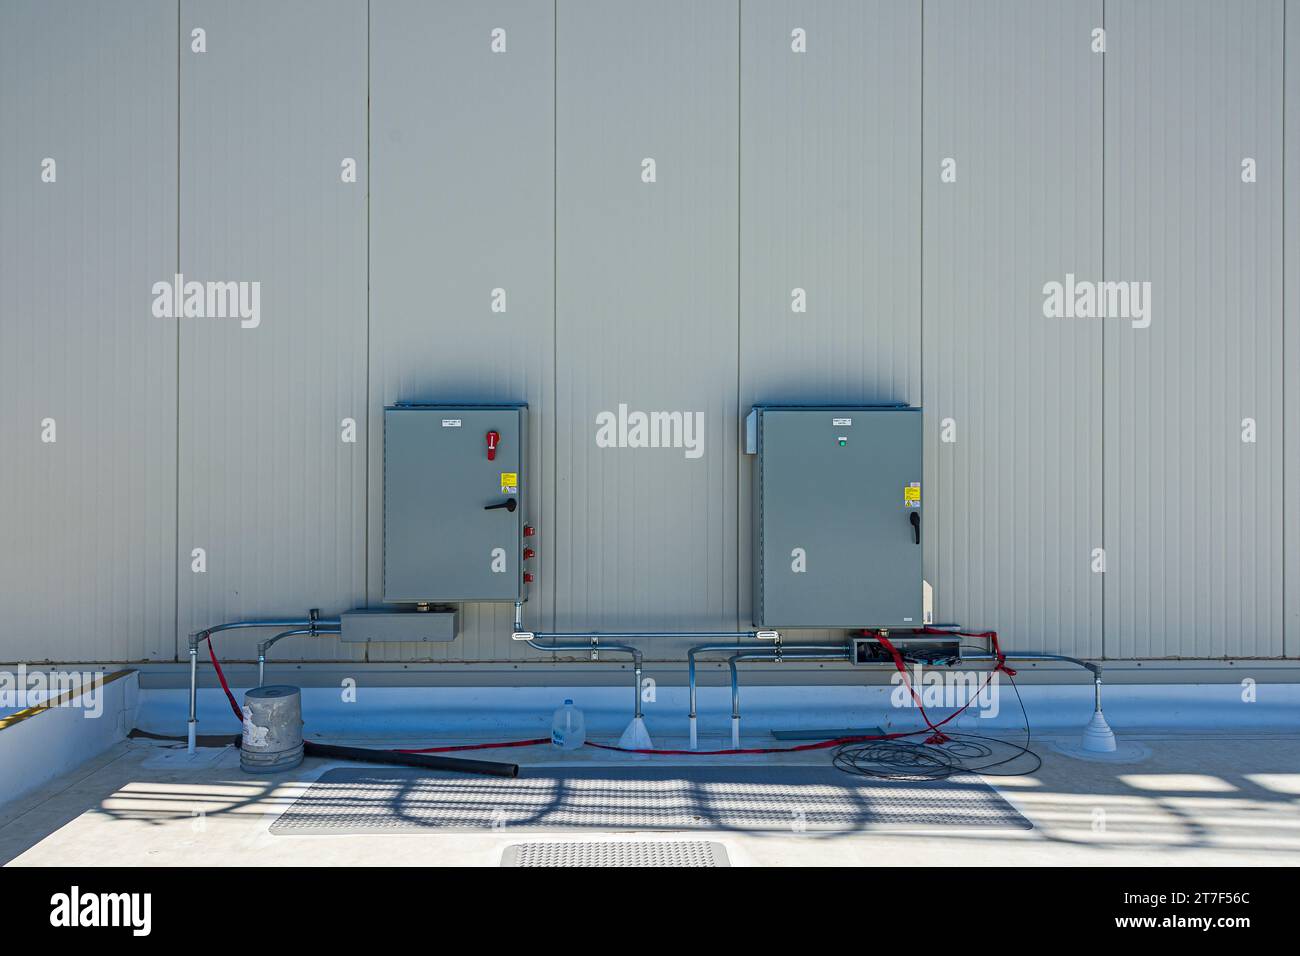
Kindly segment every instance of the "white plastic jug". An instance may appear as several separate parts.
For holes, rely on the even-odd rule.
[[[569,751],[581,748],[585,742],[585,721],[582,711],[574,706],[572,699],[565,699],[563,706],[554,712],[552,726],[551,743],[558,749]]]

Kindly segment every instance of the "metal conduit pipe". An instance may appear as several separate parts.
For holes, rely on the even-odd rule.
[[[252,628],[269,628],[276,627],[280,628],[322,626],[342,626],[339,618],[318,618],[314,620],[309,619],[275,619],[233,622],[229,622],[201,630],[190,635],[191,646],[196,646],[210,635],[229,630]]]
[[[336,635],[341,633],[341,628],[328,626],[315,628],[300,628],[283,631],[258,644],[258,686],[265,686],[265,675],[266,653],[275,644],[286,637],[302,635]]]
[[[740,749],[740,700],[737,662],[745,660],[779,662],[788,660],[797,661],[839,661],[851,659],[852,647],[844,647],[837,652],[823,648],[819,653],[784,653],[784,648],[779,652],[773,648],[767,648],[756,651],[737,653],[728,658],[728,665],[730,673],[732,706],[732,745],[734,749]],[[693,735],[690,749],[697,749]]]
[[[1068,656],[1036,652],[1006,652],[1003,657],[1010,660],[1040,661],[1060,661],[1074,664],[1090,671],[1099,679],[1102,671],[1102,664],[1087,661]],[[997,655],[985,653],[977,654],[961,654],[961,661],[997,661]]]
[[[1094,685],[1094,700],[1095,714],[1102,714],[1101,690],[1103,667],[1101,663],[1088,661],[1065,655],[1052,654],[1043,652],[1010,652],[1002,654],[1005,659],[1032,661],[1059,661],[1073,664],[1086,669],[1093,675]],[[996,655],[987,653],[961,654],[961,661],[994,661],[998,659]],[[938,629],[956,627],[956,625],[934,625]]]
[[[736,653],[748,650],[769,651],[775,659],[783,655],[788,651],[796,653],[815,652],[834,654],[838,651],[847,657],[850,652],[849,646],[839,647],[823,645],[785,645],[779,644],[743,645],[733,644],[699,645],[687,650],[689,707],[688,712],[690,749],[697,749],[698,736],[697,729],[697,655],[708,653]],[[839,660],[839,655],[829,659]]]
[[[310,617],[306,619],[275,619],[228,622],[192,633],[189,637],[189,657],[190,671],[188,735],[188,753],[193,754],[196,750],[197,724],[197,657],[199,644],[217,633],[230,630],[253,628],[306,628],[313,633],[320,630],[322,626],[341,627],[341,622],[338,618],[328,619]]]
[[[622,640],[640,638],[656,639],[673,638],[714,639],[755,639],[757,634],[769,632],[751,631],[634,631],[616,632],[594,631],[554,632],[539,632],[529,632],[537,639],[605,639]]]
[[[594,649],[630,654],[633,660],[634,672],[634,719],[642,719],[641,698],[641,684],[643,669],[643,655],[639,649],[626,644],[595,644],[591,643],[581,644],[560,644],[556,643],[545,645],[538,643],[536,638],[543,635],[537,635],[525,642],[530,646],[536,649],[549,652],[560,651],[590,651]]]
[[[1102,716],[1102,697],[1101,693],[1103,665],[1097,662],[1091,662],[1068,656],[1035,652],[1025,653],[1006,653],[1004,658],[1020,661],[1060,661],[1070,663],[1084,668],[1092,673],[1094,684],[1094,725],[1101,725],[1099,731],[1109,735],[1112,741],[1110,749],[1114,749],[1113,742],[1114,738]],[[996,655],[988,654],[962,655],[961,661],[997,660]]]
[[[686,638],[717,640],[733,640],[752,639],[770,642],[756,646],[763,648],[771,647],[771,642],[780,640],[779,632],[771,630],[729,631],[640,631],[627,632],[595,631],[579,632],[571,631],[535,632],[523,630],[523,603],[516,600],[514,610],[514,632],[511,638],[524,642],[536,649],[546,651],[590,651],[594,656],[600,649],[632,654],[634,664],[635,690],[634,718],[642,718],[641,699],[642,654],[638,649],[623,643],[600,643],[607,640]],[[704,650],[733,651],[742,646],[732,643],[723,645],[707,645],[690,649],[688,656],[691,679],[692,740],[694,740],[695,711],[694,662],[693,653]],[[563,640],[586,642],[565,644],[558,643],[542,644],[542,640],[557,642]]]

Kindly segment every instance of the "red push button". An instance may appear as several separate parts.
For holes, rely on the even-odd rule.
[[[535,557],[536,553],[533,549],[529,548],[525,548],[523,551],[523,560],[529,560]]]

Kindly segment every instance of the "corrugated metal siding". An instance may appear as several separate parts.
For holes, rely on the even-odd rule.
[[[526,487],[529,520],[537,527],[535,575],[526,611],[530,627],[548,629],[558,533],[553,516],[554,222],[554,17],[551,3],[465,1],[434,4],[411,1],[374,4],[371,13],[371,143],[374,190],[371,209],[371,337],[369,597],[376,604],[382,596],[382,407],[396,401],[527,402],[530,406]],[[460,639],[446,646],[372,647],[370,659],[414,658],[496,660],[539,656],[511,639],[513,605],[466,605]],[[492,30],[505,29],[505,53],[492,53]],[[492,312],[493,289],[504,289],[506,312]]]
[[[738,453],[737,356],[737,271],[738,15],[735,0],[640,2],[633,0],[562,0],[557,28],[557,457],[555,534],[558,625],[572,627],[733,628],[737,614],[736,493]],[[596,414],[617,411],[621,402],[631,410],[704,412],[704,453],[693,461],[679,448],[597,448]],[[644,158],[657,161],[657,182],[641,181]]]
[[[1108,1],[1107,5],[1105,277],[1152,282],[1152,322],[1145,330],[1117,320],[1106,325],[1106,650],[1108,657],[1274,655],[1282,654],[1282,356],[1281,341],[1282,59],[1283,25],[1281,0],[1225,4],[1209,0]],[[1258,422],[1258,442],[1242,443],[1242,421],[1249,416]],[[1242,183],[1242,157],[1255,158],[1259,181]]]
[[[180,522],[178,565],[181,634],[224,620],[301,613],[316,606],[327,616],[364,602],[366,387],[366,4],[360,0],[233,0],[184,0],[181,6],[181,271],[188,279],[261,281],[261,325],[245,329],[235,319],[185,319],[180,330]],[[277,658],[337,658],[353,651],[332,640],[297,640],[279,647]],[[240,633],[220,638],[227,655],[249,657],[259,636]],[[207,549],[207,573],[192,573],[190,553],[196,546]],[[341,421],[348,416],[358,421],[358,443],[343,443]],[[358,160],[358,183],[343,183],[341,162],[348,157]],[[206,29],[207,53],[191,52],[190,35],[194,28]]]
[[[741,13],[740,232],[740,411],[743,416],[755,402],[920,403],[920,263],[921,5],[906,0],[764,1],[743,3]],[[740,481],[740,566],[747,569],[751,552],[749,459],[742,459]],[[751,575],[741,575],[740,621],[746,626],[751,619]],[[792,294],[797,287],[806,293],[806,312],[794,312]],[[793,52],[793,31],[802,29],[807,52]]]
[[[1285,158],[1284,183],[1285,187],[1284,282],[1285,311],[1283,388],[1285,399],[1283,418],[1286,425],[1284,470],[1285,510],[1284,650],[1287,656],[1300,658],[1300,377],[1297,373],[1300,368],[1300,0],[1287,0],[1285,11]]]
[[[936,619],[1002,631],[1005,645],[1093,656],[1101,652],[1101,577],[1090,572],[1090,550],[1101,545],[1101,323],[1043,317],[1043,284],[1070,274],[1099,279],[1101,265],[1102,57],[1089,49],[1090,30],[1101,23],[1101,2],[1014,0],[984,3],[931,0],[924,5],[923,405],[926,415],[926,576],[935,587]],[[941,182],[941,163],[956,160],[956,182]],[[953,419],[955,441],[941,441],[944,420]]]
[[[1300,654],[1300,386],[1300,127],[1300,12],[1296,0],[987,0],[540,1],[180,0],[113,5],[14,1],[0,6],[0,435],[0,658],[170,659],[189,631],[220,619],[378,602],[381,569],[382,405],[399,400],[528,401],[530,518],[540,531],[530,626],[729,627],[749,621],[748,461],[739,452],[738,422],[753,401],[912,401],[926,406],[926,558],[941,618],[1005,631],[1009,643],[1106,657]],[[262,328],[242,331],[233,320],[152,318],[150,287],[179,268],[191,279],[262,282]],[[1123,320],[1044,319],[1042,285],[1066,276],[1154,282],[1152,328],[1134,330]],[[622,404],[641,411],[704,411],[705,454],[595,447],[595,414]],[[454,645],[371,648],[374,659],[508,660],[539,656],[509,641],[510,607],[469,607]],[[302,641],[281,646],[277,659],[362,656],[364,650]],[[38,179],[45,155],[60,160],[57,186]],[[248,657],[254,638],[228,637],[225,653]],[[58,443],[38,442],[43,417],[58,419]],[[191,548],[207,548],[208,573],[190,573]],[[358,444],[338,440],[342,418],[358,420]],[[1108,53],[1091,52],[1091,30],[1106,23]],[[207,29],[208,53],[190,53],[192,27]],[[359,183],[339,181],[344,156],[357,159]],[[957,159],[958,182],[940,183],[939,161]],[[808,312],[789,312],[792,288],[808,290]],[[1242,157],[1258,161],[1258,183],[1240,182]],[[1105,545],[1108,572],[1091,573],[1091,549]],[[1242,418],[1257,420],[1258,442],[1240,443]],[[640,182],[645,156],[657,160],[657,183]],[[491,52],[492,29],[506,30],[507,53]],[[507,313],[490,311],[494,288],[506,289]],[[806,30],[807,53],[789,49],[793,29]],[[957,442],[939,440],[943,419],[955,419]]]
[[[0,5],[0,430],[0,660],[170,659],[174,652],[176,323],[150,315],[151,285],[175,271],[176,4],[149,0],[126,5],[64,4],[13,0]],[[54,418],[57,442],[44,444],[40,438],[44,418]],[[41,182],[42,162],[48,156],[56,161],[56,182]]]

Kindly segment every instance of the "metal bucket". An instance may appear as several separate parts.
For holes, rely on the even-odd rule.
[[[270,685],[255,688],[247,692],[244,699],[245,716],[240,761],[242,770],[252,773],[271,773],[290,769],[299,765],[303,759],[303,744],[300,688],[289,685]]]

